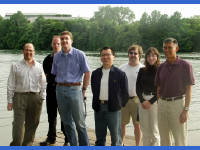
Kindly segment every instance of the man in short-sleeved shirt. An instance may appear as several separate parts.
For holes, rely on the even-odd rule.
[[[187,145],[187,128],[186,124],[188,116],[188,112],[191,99],[191,93],[192,85],[194,85],[194,78],[193,74],[192,67],[189,63],[178,57],[177,57],[176,53],[179,49],[177,40],[173,38],[167,38],[163,43],[163,49],[166,57],[166,61],[160,65],[158,69],[155,82],[158,88],[157,89],[158,97],[160,98],[158,102],[158,123],[161,140],[161,146],[171,146],[171,133],[172,133],[176,146],[183,146]]]
[[[141,131],[139,122],[138,111],[139,99],[136,93],[136,82],[138,73],[140,68],[144,66],[140,63],[140,60],[142,56],[143,51],[141,46],[137,45],[131,45],[128,49],[128,54],[129,62],[120,66],[120,69],[126,73],[128,79],[129,95],[129,100],[125,107],[124,106],[121,110],[122,114],[121,120],[122,124],[122,143],[124,143],[125,136],[126,132],[126,125],[130,122],[130,118],[132,118],[132,122],[133,122],[135,138],[136,146],[139,146],[141,142]]]
[[[40,146],[51,146],[55,144],[56,140],[56,131],[57,119],[57,115],[58,107],[56,97],[56,88],[55,75],[51,74],[52,65],[54,56],[57,53],[61,50],[61,43],[60,36],[53,36],[52,42],[51,45],[53,50],[52,53],[45,57],[44,61],[43,62],[43,67],[47,80],[47,86],[46,95],[47,93],[46,100],[46,108],[47,110],[49,127],[47,137],[45,141],[41,142],[40,141]],[[63,123],[61,121],[61,129],[65,136],[65,141],[64,146],[67,146],[68,144],[68,140],[66,135],[64,131]]]
[[[74,124],[75,123],[78,136],[79,145],[85,146],[89,145],[88,137],[86,129],[85,120],[85,116],[83,108],[83,97],[85,97],[85,92],[88,85],[90,77],[89,66],[84,52],[72,47],[73,38],[72,33],[68,31],[61,32],[61,40],[62,50],[55,55],[54,57],[52,69],[52,74],[56,75],[56,84],[57,82],[56,90],[56,94],[59,112],[61,117],[62,123],[63,121],[65,131],[69,140],[71,146],[78,146]],[[83,81],[83,86],[81,90],[82,77],[84,74]]]

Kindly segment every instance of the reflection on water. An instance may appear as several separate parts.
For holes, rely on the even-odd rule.
[[[7,102],[7,96],[6,92],[7,84],[7,80],[10,69],[10,65],[18,61],[23,58],[20,51],[0,51],[0,69],[1,67],[0,76],[0,140],[0,145],[8,145],[11,140],[12,128],[13,112],[9,112],[6,110]],[[192,100],[190,110],[190,116],[188,124],[189,141],[189,145],[199,145],[198,140],[200,137],[200,122],[199,118],[200,110],[200,102],[197,100],[200,96],[200,68],[199,66],[200,62],[199,57],[200,59],[200,54],[199,53],[195,54],[179,54],[184,57],[192,64],[195,76],[195,84],[193,88]],[[48,128],[48,123],[46,109],[46,102],[43,103],[43,108],[39,126],[35,137],[42,137],[46,136]],[[87,91],[87,114],[86,123],[89,128],[94,128],[94,122],[93,111],[91,106],[92,102],[92,97],[90,85]],[[94,56],[92,52],[88,52],[88,57],[91,71],[101,66],[98,52]],[[128,61],[127,53],[118,53],[114,63],[118,66]],[[48,52],[44,52],[37,53],[36,58],[41,64]],[[130,123],[127,127],[127,133],[133,136],[133,128]],[[59,120],[57,127],[60,131],[60,122]],[[196,59],[187,59],[191,57]],[[143,58],[141,61],[143,62]]]

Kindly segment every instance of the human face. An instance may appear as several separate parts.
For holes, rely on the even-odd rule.
[[[108,68],[112,66],[114,60],[114,56],[113,55],[111,49],[106,49],[108,50],[103,50],[101,53],[101,62],[103,63],[103,67],[105,68],[109,67]]]
[[[56,53],[61,50],[61,42],[60,38],[53,38],[52,43],[53,52]]]
[[[149,64],[150,65],[154,65],[156,62],[158,58],[156,54],[152,52],[151,53],[147,55],[147,61]]]
[[[163,46],[163,50],[165,55],[167,59],[172,59],[176,58],[176,53],[178,50],[178,45],[177,45],[172,42],[168,42],[170,43],[164,43]]]
[[[134,64],[138,64],[139,62],[139,60],[140,58],[138,49],[134,50],[129,51],[128,55],[129,59],[129,62]]]
[[[30,61],[33,60],[34,54],[35,56],[35,51],[33,45],[31,44],[26,44],[24,50],[23,49],[24,58],[26,61]]]
[[[72,46],[73,41],[70,37],[69,35],[65,34],[63,35],[61,35],[61,45],[64,50],[70,50]]]

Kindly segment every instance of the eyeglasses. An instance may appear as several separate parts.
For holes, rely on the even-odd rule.
[[[130,55],[134,55],[132,54],[137,55],[139,54],[136,52],[129,52]]]

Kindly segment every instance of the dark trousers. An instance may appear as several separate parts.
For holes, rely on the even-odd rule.
[[[111,137],[111,146],[121,146],[121,112],[120,110],[112,112],[111,113],[108,109],[108,105],[106,104],[101,104],[101,108],[100,111],[96,112],[95,110],[94,114],[95,122],[95,127],[96,139],[95,146],[105,146],[106,142],[107,128],[109,129]]]
[[[47,136],[48,136],[48,140],[53,142],[54,141],[56,140],[56,132],[57,116],[57,111],[58,107],[56,98],[56,94],[55,89],[57,87],[48,84],[47,87],[47,93],[46,102],[47,112],[48,116],[49,128]],[[68,139],[66,133],[64,131],[64,127],[62,121],[61,122],[61,129],[63,133],[65,136],[65,142],[68,143]]]

